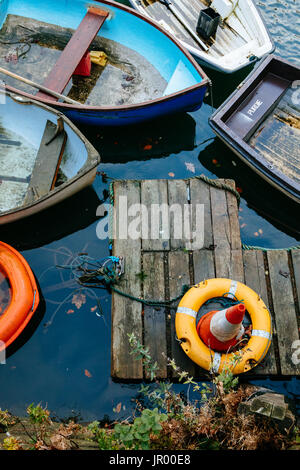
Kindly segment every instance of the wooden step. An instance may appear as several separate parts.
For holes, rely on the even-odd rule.
[[[65,48],[43,84],[46,87],[58,93],[62,93],[80,62],[87,52],[89,47],[101,28],[109,14],[108,12],[95,8],[90,8]],[[37,98],[42,99],[46,99],[54,101],[58,101],[58,99],[43,92],[39,91],[36,95]]]

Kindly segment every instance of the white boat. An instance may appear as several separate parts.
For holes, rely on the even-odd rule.
[[[263,20],[257,8],[252,0],[130,0],[131,5],[137,10],[152,19],[169,32],[173,34],[190,53],[201,62],[210,67],[226,73],[231,73],[243,68],[274,50],[274,45]],[[202,18],[201,23],[205,22],[204,14],[212,15],[213,19],[218,23],[216,31],[208,37],[204,32],[196,32],[200,13]]]

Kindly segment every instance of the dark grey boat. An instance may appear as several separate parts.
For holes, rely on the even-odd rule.
[[[300,68],[277,57],[272,55],[265,59],[212,116],[210,120],[210,124],[217,135],[242,159],[266,180],[292,199],[300,203],[300,156],[299,152],[300,142]]]

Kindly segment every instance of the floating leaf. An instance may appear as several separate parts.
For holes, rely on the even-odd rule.
[[[74,310],[72,309],[70,309],[65,313],[69,314],[73,314],[74,312]]]
[[[258,232],[254,232],[254,234],[256,237],[260,235],[259,234]]]
[[[97,306],[95,306],[90,309],[92,313],[93,312],[97,309]]]
[[[257,231],[261,234],[263,234],[263,230],[261,229],[260,229]]]
[[[78,293],[80,294],[74,294],[72,300],[72,304],[73,304],[78,308],[76,309],[80,309],[82,305],[86,303],[86,296],[84,294]]]
[[[116,413],[120,413],[122,405],[121,401],[120,403],[119,401],[118,405],[112,410]]]
[[[194,173],[195,173],[195,167],[193,163],[189,162],[185,162],[185,164],[188,170]]]
[[[92,375],[86,368],[84,372],[85,376],[87,376],[89,378],[93,377],[92,376]]]
[[[248,224],[244,223],[241,225],[241,228],[247,227],[245,226]]]
[[[218,163],[218,160],[216,159],[212,159],[212,163],[215,165],[219,164]]]
[[[152,145],[151,144],[148,144],[144,145],[143,149],[144,151],[148,151],[152,149]]]
[[[237,186],[236,189],[240,195],[243,191],[242,188]]]
[[[176,175],[174,173],[170,172],[167,174],[171,177],[174,177]]]

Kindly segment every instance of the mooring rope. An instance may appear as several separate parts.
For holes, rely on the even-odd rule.
[[[267,248],[258,246],[254,246],[245,244],[242,244],[242,249],[246,251],[249,250],[257,250],[265,252],[270,251],[287,251],[300,250],[300,245],[298,245],[286,248]]]
[[[182,180],[187,181],[193,179],[197,179],[202,181],[211,186],[220,189],[225,190],[231,193],[236,197],[238,205],[239,207],[240,201],[240,195],[238,191],[234,188],[226,183],[222,182],[217,179],[213,179],[208,177],[204,175],[195,175],[188,178],[185,178]],[[115,200],[114,199],[113,187],[113,183],[118,182],[141,182],[141,180],[135,179],[124,179],[112,177],[108,176],[105,172],[97,172],[98,175],[102,176],[103,182],[105,183],[111,180],[110,187],[110,191],[111,201]]]

